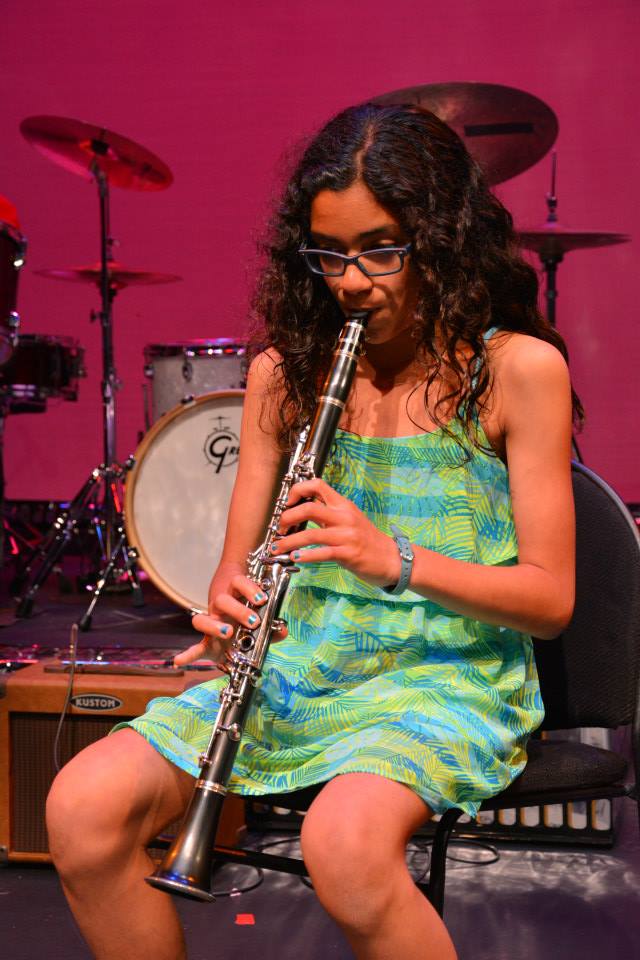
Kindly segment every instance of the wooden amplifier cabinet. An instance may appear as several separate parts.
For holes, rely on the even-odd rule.
[[[42,661],[0,679],[0,860],[50,862],[44,817],[46,797],[55,775],[54,742],[68,687],[69,673],[46,671],[56,666],[54,661]],[[151,670],[144,675],[76,673],[73,681],[72,698],[63,724],[59,745],[60,766],[67,762],[84,747],[106,735],[118,721],[140,715],[153,697],[178,695],[185,689],[219,675],[219,671],[177,671],[174,676],[155,675]],[[243,802],[237,797],[228,797],[217,837],[217,843],[232,847],[244,823]]]

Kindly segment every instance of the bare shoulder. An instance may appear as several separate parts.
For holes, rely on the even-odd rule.
[[[250,437],[258,437],[262,434],[275,441],[280,428],[280,412],[285,395],[285,386],[280,354],[272,348],[268,348],[254,357],[249,366],[244,404],[243,426],[247,443]]]
[[[494,336],[486,346],[494,380],[507,390],[531,385],[555,383],[561,386],[569,385],[569,371],[564,357],[554,345],[538,338],[524,334],[505,331]]]
[[[506,445],[505,450],[510,467],[514,467],[516,456],[526,450],[527,460],[558,455],[559,461],[569,461],[572,426],[572,399],[570,375],[565,359],[554,345],[534,337],[517,333],[503,333],[488,343],[489,362],[492,369],[492,411],[500,433]]]
[[[256,385],[268,386],[273,387],[274,379],[277,381],[282,379],[282,356],[275,348],[269,347],[262,351],[254,357],[250,364],[248,372],[248,382],[251,381]]]
[[[571,402],[571,388],[569,372],[565,359],[554,345],[535,337],[520,333],[504,332],[493,336],[487,345],[488,359],[492,376],[493,408],[500,411],[500,418],[505,424],[507,411],[525,407],[538,407],[544,401],[555,403]]]
[[[565,433],[571,428],[571,385],[567,364],[558,349],[550,343],[528,335],[506,331],[497,333],[487,342],[487,355],[491,376],[491,383],[482,420],[486,434],[499,456],[505,459],[505,439],[516,431],[530,434],[534,421],[551,421]]]

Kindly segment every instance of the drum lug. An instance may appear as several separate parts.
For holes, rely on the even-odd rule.
[[[195,399],[194,395],[190,394],[181,398],[180,402],[182,405],[186,405],[193,402]]]

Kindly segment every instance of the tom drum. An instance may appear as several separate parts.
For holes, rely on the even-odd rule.
[[[87,375],[84,366],[84,350],[74,338],[34,334],[20,334],[17,339],[13,354],[0,371],[0,397],[12,413],[31,412],[44,412],[49,398],[60,398],[67,401],[76,401],[78,397],[78,379]]]
[[[223,338],[199,340],[161,344],[148,344],[144,350],[144,373],[150,384],[145,384],[145,412],[146,428],[178,404],[192,398],[214,391],[244,389],[246,382],[246,347],[244,342]]]

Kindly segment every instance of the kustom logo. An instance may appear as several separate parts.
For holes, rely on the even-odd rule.
[[[73,696],[70,701],[72,706],[76,709],[94,712],[115,710],[123,706],[123,701],[115,696],[99,693],[87,693]]]

